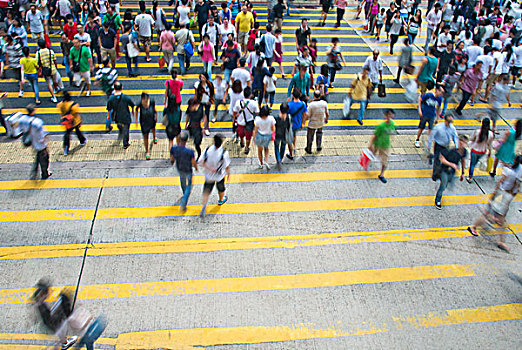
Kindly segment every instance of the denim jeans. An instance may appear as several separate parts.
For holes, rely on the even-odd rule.
[[[183,192],[183,196],[180,205],[181,208],[185,208],[188,202],[192,187],[192,173],[190,172],[183,172],[178,170],[178,171],[180,178],[180,184]]]
[[[210,80],[212,80],[212,68],[213,62],[211,61],[207,62],[203,61],[203,69],[208,75]]]
[[[232,70],[228,69],[225,68],[224,73],[224,81],[228,83],[230,82],[230,78],[231,76]]]
[[[470,156],[471,156],[470,160],[469,173],[469,177],[473,177],[474,171],[475,168],[481,157],[485,155],[472,152],[470,152]]]
[[[129,57],[126,53],[125,58],[127,66],[128,74],[128,75],[135,74],[137,74],[138,70],[138,57],[132,57],[134,58]],[[135,67],[134,71],[132,68],[132,63],[134,63]]]
[[[70,69],[70,62],[69,57],[68,55],[64,55],[63,57],[65,69],[66,74],[69,78],[70,85],[73,81],[73,74]]]
[[[107,324],[106,320],[104,316],[99,316],[89,327],[83,337],[78,341],[77,345],[80,349],[84,344],[87,350],[94,350],[94,343],[101,335],[105,329]]]
[[[442,171],[440,177],[440,185],[438,190],[436,194],[435,202],[440,204],[442,197],[442,195],[444,191],[448,186],[448,185],[452,184],[455,179],[455,176],[444,171]]]
[[[441,117],[444,116],[445,116],[447,109],[449,101],[449,98],[450,100],[451,96],[444,96],[443,99],[443,109],[441,113]]]
[[[409,33],[407,35],[409,39],[410,43],[410,45],[413,45],[417,36],[417,34],[413,34]]]
[[[427,28],[426,41],[424,47],[425,52],[427,52],[429,44],[431,40],[431,36],[432,36],[434,30],[430,28]]]
[[[177,56],[180,69],[180,73],[183,75],[190,66],[190,57],[188,57],[184,54],[178,54]]]
[[[285,153],[286,141],[284,138],[278,138],[276,137],[274,141],[275,157],[276,157],[277,163],[281,163],[283,157]]]
[[[35,99],[39,99],[39,95],[38,78],[38,73],[33,73],[35,74],[25,74],[25,79],[29,82],[32,87],[35,94]]]
[[[118,138],[123,140],[123,147],[127,147],[129,144],[129,134],[130,124],[117,123],[117,125],[119,132]]]
[[[367,105],[367,101],[360,101],[351,99],[350,102],[350,109],[353,103],[354,102],[358,102],[360,103],[360,107],[358,115],[358,120],[362,121],[364,117],[365,110]]]
[[[461,112],[470,98],[471,98],[472,95],[473,94],[464,90],[462,90],[462,99],[458,106],[456,110],[459,112]]]

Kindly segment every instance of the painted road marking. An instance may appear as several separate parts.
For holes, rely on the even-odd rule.
[[[228,203],[222,206],[213,205],[207,206],[207,214],[213,215],[276,213],[307,212],[383,208],[433,206],[433,195],[427,196],[391,197],[379,198],[338,199],[334,200],[311,200],[280,202]],[[180,213],[178,206],[127,207],[99,208],[96,219],[123,219],[191,216],[199,215],[202,205],[189,205],[185,214]],[[94,209],[76,208],[78,209],[56,209],[0,211],[0,222],[10,222],[53,221],[84,220],[92,220],[94,213]],[[450,195],[443,198],[443,206],[462,205],[472,205],[488,203],[489,195]],[[522,198],[518,197],[513,202],[521,202]]]
[[[479,264],[450,264],[446,265],[434,265],[361,270],[319,273],[229,278],[148,282],[84,285],[79,287],[78,300],[95,300],[119,298],[206,294],[283,290],[316,288],[368,284],[424,280],[431,279],[469,277],[476,276],[483,266]],[[0,289],[0,304],[10,304],[29,303],[35,288],[24,288],[20,289]],[[63,287],[53,287],[51,299],[55,299],[58,294]]]
[[[382,231],[328,233],[276,236],[205,239],[198,239],[159,241],[118,242],[112,243],[96,243],[86,251],[88,257],[134,255],[159,254],[172,254],[240,250],[249,250],[282,248],[291,249],[301,247],[315,247],[319,246],[370,243],[384,243],[471,237],[465,226],[445,227],[425,229],[409,229]],[[82,257],[84,253],[85,244],[61,244],[55,245],[18,246],[0,247],[0,260],[16,260]],[[522,233],[522,223],[510,224],[510,229],[515,233]]]

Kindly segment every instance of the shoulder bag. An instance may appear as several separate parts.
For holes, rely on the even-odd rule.
[[[78,58],[77,60],[73,60],[72,64],[72,68],[73,72],[77,73],[80,72],[80,65],[82,50],[83,46],[80,46],[79,55],[78,53]]]

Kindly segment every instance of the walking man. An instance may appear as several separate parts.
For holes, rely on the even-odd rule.
[[[424,94],[419,97],[418,106],[418,111],[420,119],[416,140],[414,144],[417,149],[421,147],[420,141],[420,137],[426,126],[428,123],[428,133],[430,133],[436,120],[439,118],[441,111],[442,100],[443,102],[442,96],[444,92],[443,88],[440,86],[435,89],[434,93],[428,92]]]
[[[91,73],[93,70],[93,64],[90,49],[81,45],[79,39],[75,38],[73,41],[74,46],[70,49],[70,68],[74,75],[74,79],[75,85],[80,87],[80,91],[78,96],[82,96],[81,95],[86,88],[87,90],[86,95],[88,98],[91,94]]]
[[[453,125],[453,117],[450,115],[446,115],[444,118],[444,123],[440,123],[436,125],[430,135],[428,143],[428,148],[432,147],[431,146],[432,142],[434,142],[434,152],[433,150],[434,164],[433,168],[435,176],[436,174],[435,169],[437,168],[439,160],[439,155],[443,149],[448,149],[452,140],[456,148],[458,145],[458,135],[456,130]]]
[[[129,137],[129,130],[132,122],[131,117],[131,111],[133,115],[135,105],[131,99],[121,91],[123,88],[121,82],[117,81],[114,84],[114,94],[108,99],[107,105],[108,119],[112,117],[115,123],[117,124],[119,132],[119,139],[122,139],[124,149],[126,149],[130,146]]]
[[[192,166],[198,171],[198,167],[193,150],[186,147],[186,144],[189,137],[188,132],[184,130],[180,134],[178,145],[172,147],[170,151],[170,161],[173,166],[175,162],[180,178],[180,183],[183,194],[180,205],[180,212],[185,213],[187,209],[186,207],[192,188],[192,175],[193,177]]]
[[[387,179],[384,177],[384,173],[387,166],[388,159],[390,146],[391,146],[390,137],[391,134],[396,132],[396,127],[394,121],[391,119],[394,117],[395,113],[393,109],[387,109],[384,113],[384,121],[375,128],[373,137],[371,139],[369,148],[372,152],[374,154],[379,156],[381,160],[381,171],[378,177],[382,183],[387,183]]]
[[[81,117],[80,113],[79,104],[72,100],[69,92],[64,90],[63,95],[63,102],[58,103],[57,107],[61,114],[63,123],[66,128],[63,144],[64,150],[64,156],[67,156],[69,154],[70,146],[70,136],[73,131],[75,131],[81,146],[82,147],[86,145],[87,141],[86,137],[82,133],[80,129],[81,123]]]
[[[150,54],[150,50],[152,34],[152,28],[155,22],[153,18],[150,14],[145,13],[145,5],[140,10],[140,14],[136,16],[135,20],[135,24],[137,28],[138,33],[140,42],[145,48],[146,57],[146,61],[149,62],[151,61]]]
[[[190,68],[190,56],[186,55],[184,46],[187,42],[191,44],[195,51],[195,40],[193,35],[190,29],[190,24],[186,24],[185,27],[178,30],[175,35],[176,50],[179,64],[180,70],[181,75],[184,75],[186,71]]]
[[[351,85],[353,91],[348,93],[350,100],[350,111],[353,102],[359,102],[360,106],[357,120],[360,125],[363,125],[363,120],[367,104],[373,89],[373,85],[369,77],[369,70],[367,66],[363,66],[362,72],[356,76]]]
[[[363,66],[368,67],[370,80],[372,83],[372,90],[380,83],[382,84],[383,76],[382,78],[383,64],[383,60],[379,57],[380,53],[376,48],[373,52],[372,56],[368,56]]]
[[[201,167],[203,167],[205,175],[205,181],[204,185],[202,207],[200,215],[201,217],[205,217],[206,213],[206,208],[210,194],[215,186],[217,186],[219,198],[218,205],[222,205],[225,204],[228,198],[225,194],[225,177],[227,177],[227,182],[230,182],[230,159],[228,151],[227,151],[222,148],[223,138],[219,135],[214,135],[214,145],[208,147],[202,155]]]
[[[314,90],[314,101],[309,104],[308,109],[308,115],[307,119],[309,120],[307,132],[307,145],[305,149],[305,153],[312,154],[312,147],[314,136],[316,134],[316,140],[317,152],[320,152],[322,149],[322,142],[323,126],[328,123],[329,113],[328,106],[327,102],[322,99],[321,92],[320,90]]]
[[[19,126],[23,134],[22,141],[27,146],[31,145],[36,152],[36,157],[31,176],[31,180],[36,180],[38,169],[40,166],[41,174],[41,179],[44,180],[48,178],[52,175],[48,170],[49,166],[49,153],[47,149],[47,133],[43,127],[43,121],[35,116],[36,109],[34,104],[30,104],[26,107],[27,115],[22,116],[19,121]]]

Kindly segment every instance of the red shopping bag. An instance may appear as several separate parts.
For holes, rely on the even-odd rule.
[[[367,171],[370,164],[375,158],[372,152],[368,149],[364,149],[361,154],[359,161],[359,163],[363,168],[363,169]]]
[[[46,32],[44,35],[44,37],[46,45],[47,48],[51,48],[51,44],[52,46],[51,41],[49,36]]]
[[[159,63],[159,68],[162,69],[165,65],[165,61],[163,56],[160,56],[159,58],[158,65]]]

